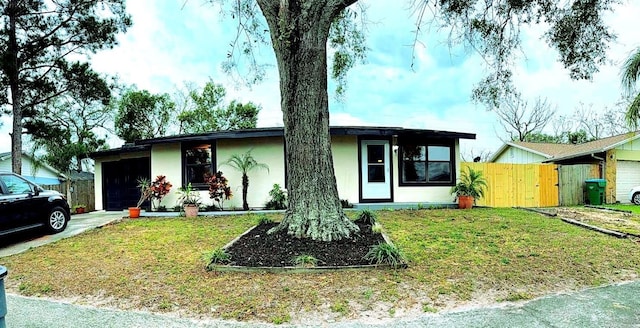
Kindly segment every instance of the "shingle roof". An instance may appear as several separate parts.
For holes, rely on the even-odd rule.
[[[554,161],[582,156],[594,153],[603,152],[616,147],[621,144],[640,138],[640,131],[636,131],[600,139],[580,144],[557,144],[551,143],[511,142],[507,144],[538,153],[547,155],[547,162]]]
[[[545,143],[523,142],[516,141],[511,143],[519,146],[522,148],[524,148],[548,155],[548,157],[552,157],[556,156],[573,148],[576,145],[568,144]]]

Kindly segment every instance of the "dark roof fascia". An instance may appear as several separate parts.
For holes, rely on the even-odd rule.
[[[222,131],[206,133],[172,136],[150,139],[136,140],[135,145],[149,145],[167,143],[184,142],[207,141],[218,139],[230,139],[253,138],[283,136],[284,132],[283,128],[263,128],[243,130]]]
[[[129,145],[107,150],[97,151],[89,153],[89,158],[106,157],[106,156],[119,155],[125,153],[131,153],[136,152],[147,151],[152,148],[148,145]]]
[[[218,139],[234,139],[249,138],[272,137],[284,137],[284,130],[281,126],[274,128],[262,128],[243,130],[224,131],[198,134],[171,136],[151,139],[137,140],[135,145],[150,145],[163,143],[186,142],[208,141]],[[331,135],[382,136],[392,136],[396,135],[401,136],[417,136],[445,138],[476,139],[475,134],[444,131],[413,129],[408,129],[392,127],[330,127]]]

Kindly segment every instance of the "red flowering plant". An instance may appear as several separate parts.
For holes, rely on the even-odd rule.
[[[150,191],[150,197],[152,201],[157,199],[157,204],[156,208],[159,208],[162,200],[170,191],[172,186],[170,182],[166,180],[166,176],[162,175],[158,175],[155,180],[151,182]]]
[[[232,198],[232,193],[231,189],[228,185],[228,181],[226,177],[224,177],[222,172],[220,170],[214,174],[205,174],[205,180],[209,187],[209,192],[211,200],[212,199],[217,203],[219,208],[223,211],[223,205],[224,201]]]

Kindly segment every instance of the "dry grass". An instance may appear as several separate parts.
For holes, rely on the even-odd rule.
[[[369,316],[384,317],[425,311],[430,312],[454,306],[526,299],[547,293],[637,278],[640,273],[640,257],[628,255],[638,253],[640,244],[605,236],[529,212],[509,209],[476,209],[471,211],[442,210],[380,211],[377,216],[387,232],[410,259],[410,269],[395,271],[358,271],[306,274],[229,273],[205,272],[207,253],[225,244],[254,224],[256,215],[187,219],[183,218],[130,220],[3,259],[10,272],[6,282],[8,290],[15,293],[68,299],[80,303],[100,304],[113,307],[182,313],[193,316],[229,318],[246,321],[317,323],[321,320]]]

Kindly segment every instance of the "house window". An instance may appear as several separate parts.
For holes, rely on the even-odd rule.
[[[450,185],[454,182],[453,170],[454,164],[453,145],[406,144],[402,146],[400,167],[401,181],[401,185]]]
[[[183,147],[184,178],[183,180],[185,185],[191,183],[193,187],[198,189],[207,188],[204,178],[205,174],[213,172],[214,165],[213,148],[212,144],[190,144]]]
[[[384,145],[367,145],[367,153],[368,157],[367,161],[368,177],[368,182],[385,182],[385,156]]]

